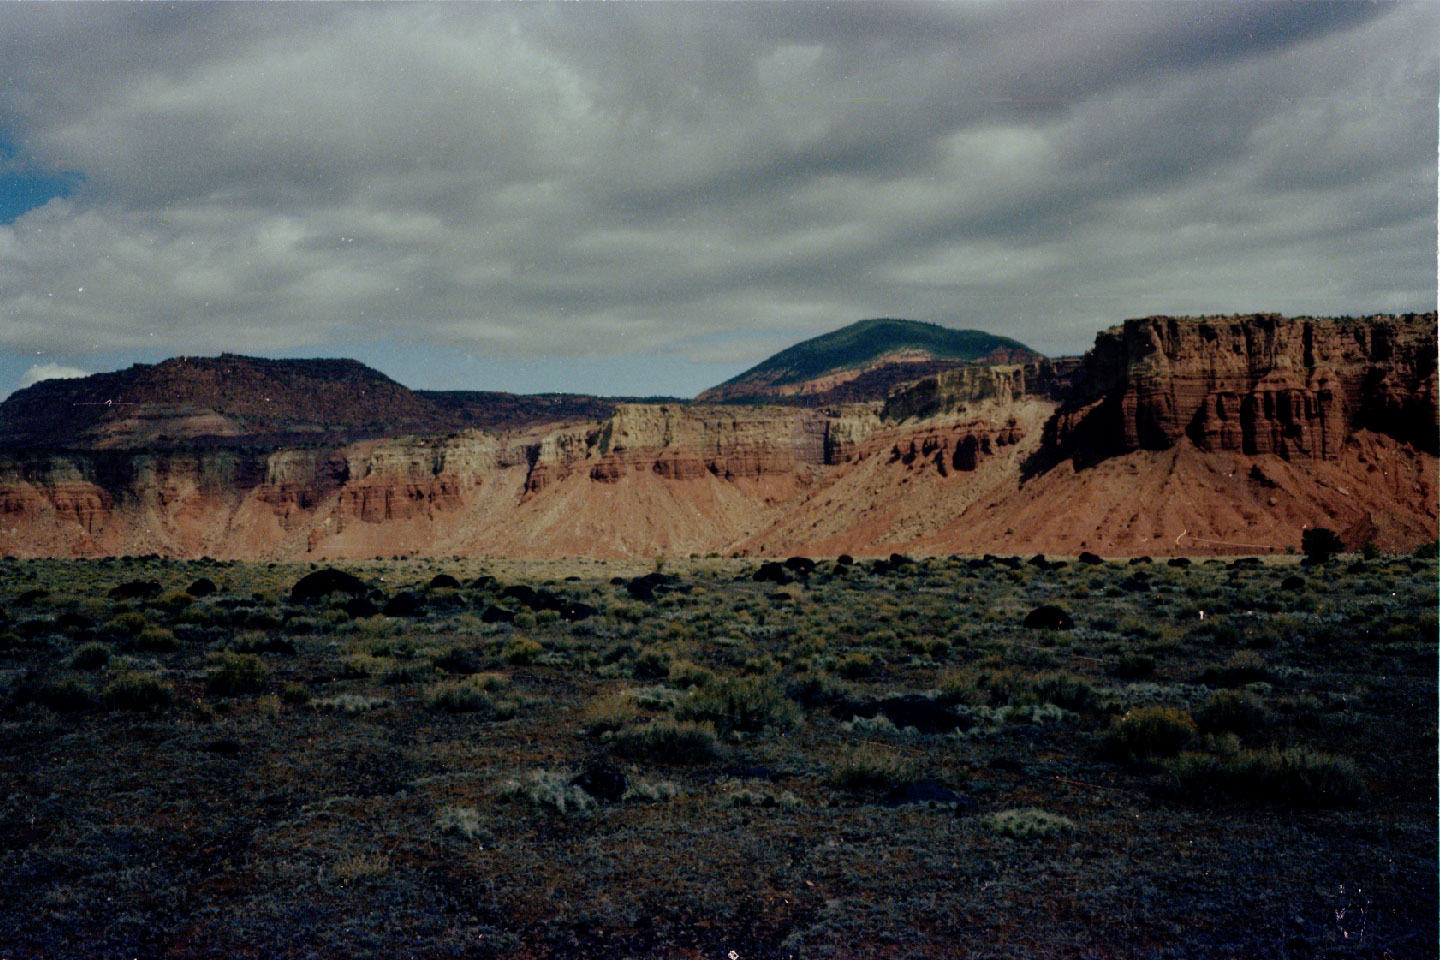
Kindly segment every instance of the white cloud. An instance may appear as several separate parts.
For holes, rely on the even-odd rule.
[[[1001,331],[1049,352],[1082,351],[1097,329],[1130,315],[1185,309],[1355,313],[1434,304],[1435,5],[1207,4],[307,5],[151,9],[144,5],[15,5],[0,22],[0,129],[34,165],[81,176],[74,193],[0,227],[0,355],[45,351],[99,367],[128,351],[348,353],[347,344],[393,340],[504,357],[604,357],[641,351],[692,362],[764,350],[879,314]]]
[[[87,371],[74,367],[61,365],[52,362],[48,363],[32,365],[21,377],[18,386],[20,390],[45,380],[82,378],[89,375]]]

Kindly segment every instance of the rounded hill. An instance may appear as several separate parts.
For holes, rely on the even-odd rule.
[[[860,321],[784,349],[744,373],[698,395],[701,402],[764,402],[833,394],[845,385],[864,380],[876,396],[845,396],[836,399],[883,399],[889,387],[903,379],[928,375],[935,367],[977,362],[1023,362],[1042,358],[1040,354],[1016,340],[982,331],[954,329],[930,323],[894,318],[875,318]]]

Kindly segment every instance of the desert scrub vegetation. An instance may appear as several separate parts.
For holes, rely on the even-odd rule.
[[[498,701],[487,692],[482,681],[478,683],[468,680],[436,685],[425,698],[428,709],[441,712],[473,714],[477,719],[492,720],[505,720],[514,717],[519,712],[519,705],[512,701]]]
[[[1148,706],[1130,710],[1115,719],[1101,741],[1101,755],[1118,762],[1127,763],[1174,756],[1195,739],[1198,729],[1190,714],[1176,708],[1161,706]]]
[[[615,733],[610,740],[611,749],[616,756],[635,761],[685,765],[706,763],[719,757],[719,747],[714,724],[706,722],[697,723],[658,718],[642,726],[627,727]]]
[[[999,811],[981,818],[982,826],[996,835],[1019,840],[1035,840],[1073,832],[1076,824],[1068,818],[1035,808],[1020,808]]]
[[[257,654],[226,652],[219,655],[216,666],[206,679],[206,692],[216,696],[234,696],[262,692],[267,685],[270,677],[269,669]]]
[[[1224,751],[1218,754],[1186,753],[1163,763],[1174,796],[1194,802],[1220,802],[1229,801],[1297,807],[1347,806],[1359,803],[1364,794],[1364,783],[1351,760],[1299,747],[1282,749]]]
[[[782,601],[743,558],[666,564],[676,577],[650,600],[631,598],[625,585],[653,564],[426,559],[355,563],[380,605],[402,590],[424,598],[419,617],[365,619],[363,604],[286,602],[308,565],[0,562],[0,714],[0,768],[22,772],[0,797],[0,876],[0,901],[45,903],[46,910],[9,911],[2,939],[15,956],[79,956],[77,942],[141,957],[154,949],[139,930],[186,930],[206,956],[251,950],[292,890],[320,890],[305,906],[307,948],[318,954],[617,956],[842,954],[860,960],[996,952],[994,932],[1054,911],[1088,919],[1082,943],[1036,933],[1036,955],[1068,955],[1101,943],[1118,957],[1153,954],[1154,917],[1164,917],[1177,955],[1288,956],[1356,953],[1335,923],[1337,883],[1366,872],[1367,948],[1399,957],[1434,955],[1435,561],[1393,557],[1296,571],[1293,558],[1255,567],[1219,562],[1030,566],[1014,571],[994,559],[937,559],[876,573],[868,558],[843,575],[827,560]],[[599,610],[577,624],[540,616],[531,630],[481,617],[492,606],[519,610],[505,588],[527,584]],[[203,695],[220,652],[256,654],[274,675],[243,699]],[[105,703],[106,684],[138,673],[172,685],[187,709],[121,710]],[[149,598],[107,599],[115,584],[156,581],[159,597],[185,589],[202,573],[222,588],[175,612]],[[176,635],[178,649],[148,652],[106,623],[126,613]],[[1070,631],[1025,630],[1024,615],[1043,604],[1061,605],[1081,621]],[[1166,746],[1141,720],[1153,707],[1192,719]],[[510,722],[489,724],[472,691],[523,705]],[[507,646],[523,635],[544,651],[504,679]],[[241,866],[189,885],[192,854]],[[835,671],[848,655],[870,658],[874,673],[849,681]],[[109,661],[82,671],[87,645],[109,647]],[[1176,838],[1194,839],[1204,856],[1182,856]],[[1043,839],[1059,814],[1079,825]],[[440,574],[453,574],[462,587],[426,588]]]
[[[110,709],[149,712],[160,712],[171,705],[175,698],[174,690],[155,673],[128,673],[118,677],[104,688],[101,698]]]
[[[756,733],[769,729],[785,731],[799,722],[799,710],[770,679],[762,677],[728,677],[692,691],[676,705],[674,712],[676,719],[711,723],[721,737],[733,733]]]

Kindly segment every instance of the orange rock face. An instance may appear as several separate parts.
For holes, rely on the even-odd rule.
[[[247,559],[452,555],[627,557],[716,552],[759,555],[1014,552],[1133,554],[1268,552],[1297,546],[1304,527],[1325,526],[1390,549],[1408,548],[1437,536],[1436,319],[1432,316],[1348,320],[1260,317],[1136,320],[1102,334],[1086,358],[946,369],[894,390],[886,401],[817,408],[620,403],[605,420],[526,428],[497,435],[475,431],[262,448],[215,439],[194,447],[14,452],[0,456],[0,552],[16,555],[93,556],[134,552]]]

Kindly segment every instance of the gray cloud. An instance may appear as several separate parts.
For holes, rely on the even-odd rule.
[[[1263,309],[1324,314],[1431,308],[1435,301],[1435,7],[1428,4],[1089,4],[181,5],[15,5],[0,23],[0,133],[30,169],[78,175],[75,191],[0,227],[0,351],[94,368],[129,355],[231,351],[348,354],[354,344],[401,343],[493,357],[561,356],[646,365],[668,362],[710,378],[719,362],[740,369],[778,347],[869,315],[897,315],[1006,332],[1050,353],[1082,351],[1097,328],[1139,314]],[[387,372],[419,386],[514,386],[443,382],[442,366]]]

